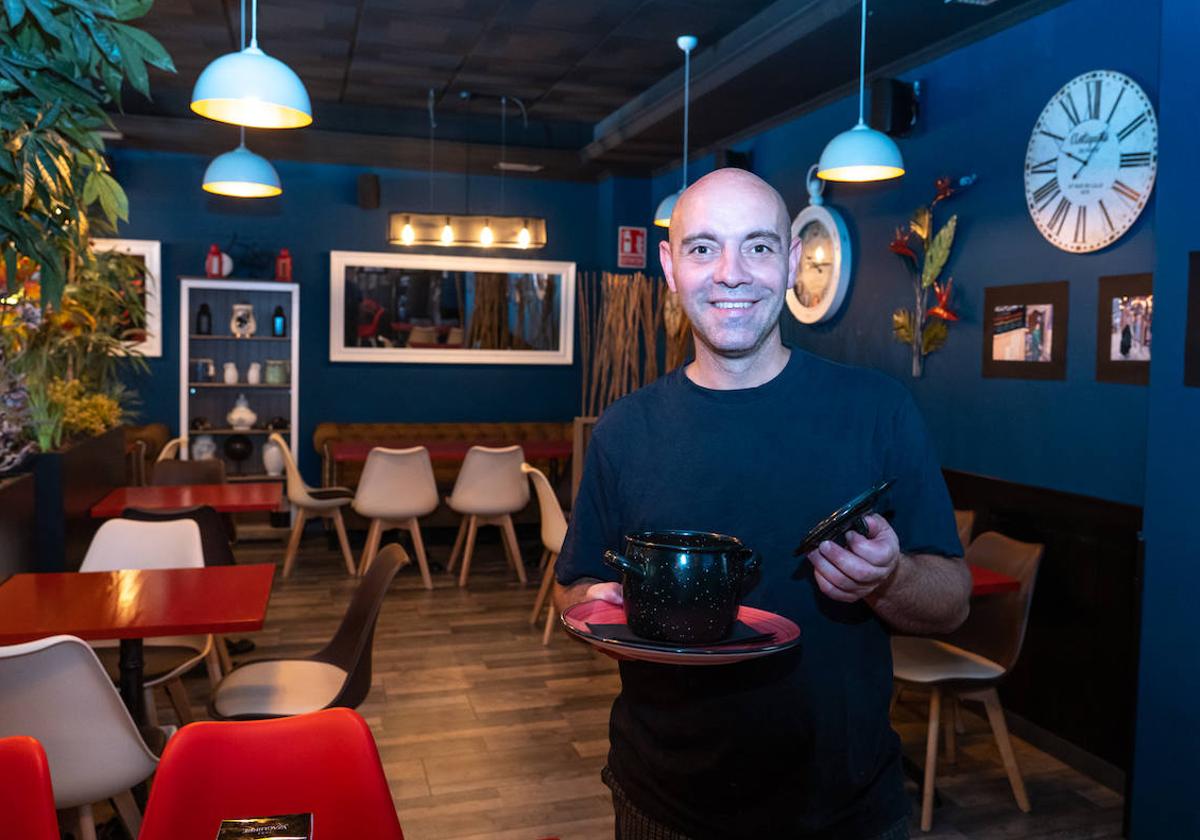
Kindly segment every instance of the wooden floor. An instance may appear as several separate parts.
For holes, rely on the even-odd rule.
[[[450,550],[437,533],[428,535],[435,591],[423,590],[415,564],[400,571],[388,598],[376,631],[373,689],[361,709],[375,735],[407,840],[535,840],[548,837],[587,840],[612,837],[611,802],[598,776],[607,752],[607,717],[620,682],[613,662],[558,632],[546,648],[527,620],[539,576],[531,569],[529,588],[517,586],[493,536],[486,535],[473,564],[469,590],[462,590],[439,568]],[[1028,816],[1017,810],[984,718],[968,712],[956,766],[943,763],[937,780],[942,799],[929,838],[1105,838],[1120,837],[1122,797],[1014,738],[1034,810]],[[307,538],[291,580],[276,580],[265,629],[254,636],[259,656],[303,655],[314,651],[330,638],[355,585],[322,537]],[[925,705],[916,695],[903,699],[895,718],[907,755],[923,761]],[[243,542],[236,551],[240,562],[279,562],[283,546],[270,542]],[[208,683],[200,672],[187,678],[196,714],[202,716]],[[541,550],[532,532],[522,549],[531,568]],[[160,703],[164,722],[171,712]]]

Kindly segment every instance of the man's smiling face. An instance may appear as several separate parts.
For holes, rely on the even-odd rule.
[[[704,177],[686,191],[677,203],[670,226],[670,242],[661,244],[660,254],[669,287],[679,295],[680,304],[690,320],[697,340],[719,355],[727,357],[747,356],[758,350],[777,327],[786,291],[793,286],[800,253],[799,242],[792,242],[786,208],[778,194],[760,178],[742,170],[723,169]]]

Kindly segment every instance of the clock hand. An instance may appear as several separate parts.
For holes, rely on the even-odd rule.
[[[1086,165],[1087,161],[1084,160],[1075,155],[1070,152],[1063,152],[1066,156],[1082,164]]]

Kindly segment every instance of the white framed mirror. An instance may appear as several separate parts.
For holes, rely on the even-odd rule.
[[[330,361],[479,364],[572,364],[573,358],[575,290],[575,262],[420,254],[332,251],[330,257]]]

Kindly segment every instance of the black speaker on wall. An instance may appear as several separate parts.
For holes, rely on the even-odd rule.
[[[918,116],[918,105],[919,83],[910,83],[888,78],[876,78],[870,82],[870,126],[890,136],[903,136],[909,133],[915,124]]]
[[[369,173],[359,175],[357,183],[357,195],[358,205],[361,209],[368,210],[378,209],[380,205],[380,181],[377,175]]]

